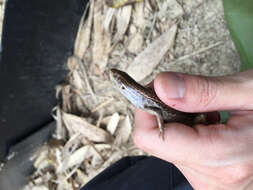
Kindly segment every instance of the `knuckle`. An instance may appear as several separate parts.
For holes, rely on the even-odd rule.
[[[145,143],[143,142],[143,138],[141,138],[141,136],[137,130],[134,130],[132,135],[133,137],[133,141],[136,146],[140,149],[145,150]]]
[[[225,181],[224,182],[229,185],[234,185],[242,183],[247,180],[252,176],[252,166],[250,166],[246,164],[247,165],[242,165],[235,167],[231,168],[234,169],[232,170],[237,172],[232,172],[229,169],[229,172],[227,180]]]

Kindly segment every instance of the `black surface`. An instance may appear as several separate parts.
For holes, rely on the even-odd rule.
[[[48,140],[52,133],[55,129],[55,122],[52,122],[28,137],[17,144],[10,149],[10,154],[12,154],[13,155],[11,159],[5,164],[0,173],[0,189],[3,190],[16,190],[21,189],[24,185],[28,183],[29,177],[34,169],[33,166],[33,162],[31,158],[37,150],[37,148],[41,146],[44,142]]]
[[[2,160],[4,155],[8,150],[6,147],[13,145],[52,120],[50,114],[52,107],[56,104],[55,95],[55,86],[64,79],[66,72],[65,65],[67,57],[72,54],[73,46],[80,19],[84,9],[85,0],[8,0],[5,13],[2,41],[2,47],[0,69],[0,85],[1,89],[0,98],[0,160]]]
[[[194,190],[189,183],[179,170],[172,164],[154,157],[138,156],[140,157],[127,157],[122,159],[111,166],[105,170],[85,185],[81,190]]]

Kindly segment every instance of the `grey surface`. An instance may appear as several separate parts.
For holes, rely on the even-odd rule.
[[[9,148],[17,143],[54,119],[50,115],[53,107],[57,104],[55,96],[55,86],[64,81],[67,73],[66,64],[68,56],[72,55],[74,42],[84,7],[86,1],[80,0],[53,0],[8,0],[6,7],[3,26],[2,44],[2,48],[0,67],[0,85],[1,89],[0,98],[0,161],[3,160]]]
[[[20,189],[26,184],[27,184],[29,177],[31,174],[33,170],[33,163],[30,158],[42,144],[48,140],[54,130],[56,125],[54,121],[41,129],[21,142],[12,147],[11,147],[9,155],[15,155],[10,160],[6,162],[0,172],[0,190],[16,190]]]

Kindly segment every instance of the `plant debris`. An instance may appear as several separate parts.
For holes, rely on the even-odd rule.
[[[161,60],[168,51],[173,46],[177,30],[177,26],[176,24],[172,26],[171,27],[168,31],[164,33],[158,38],[148,45],[145,50],[138,55],[134,60],[132,64],[126,70],[129,75],[137,81],[141,81],[142,80],[146,77],[151,74],[155,67],[159,64]]]
[[[106,2],[107,6],[115,8],[118,8],[124,6],[133,4],[137,2],[141,2],[143,0],[106,0]]]

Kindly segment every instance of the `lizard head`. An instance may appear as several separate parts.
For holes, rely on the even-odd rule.
[[[122,71],[115,69],[111,69],[110,71],[110,75],[111,79],[114,83],[116,87],[117,88],[121,91],[126,89],[128,83],[132,80],[133,80],[128,74]]]
[[[126,73],[122,71],[115,69],[111,69],[110,71],[110,75],[111,79],[114,83],[115,88],[120,91],[120,93],[128,99],[131,103],[137,107],[142,108],[144,108],[143,107],[148,99],[144,97],[153,95],[153,92],[152,92],[148,89],[144,87],[139,84]]]

